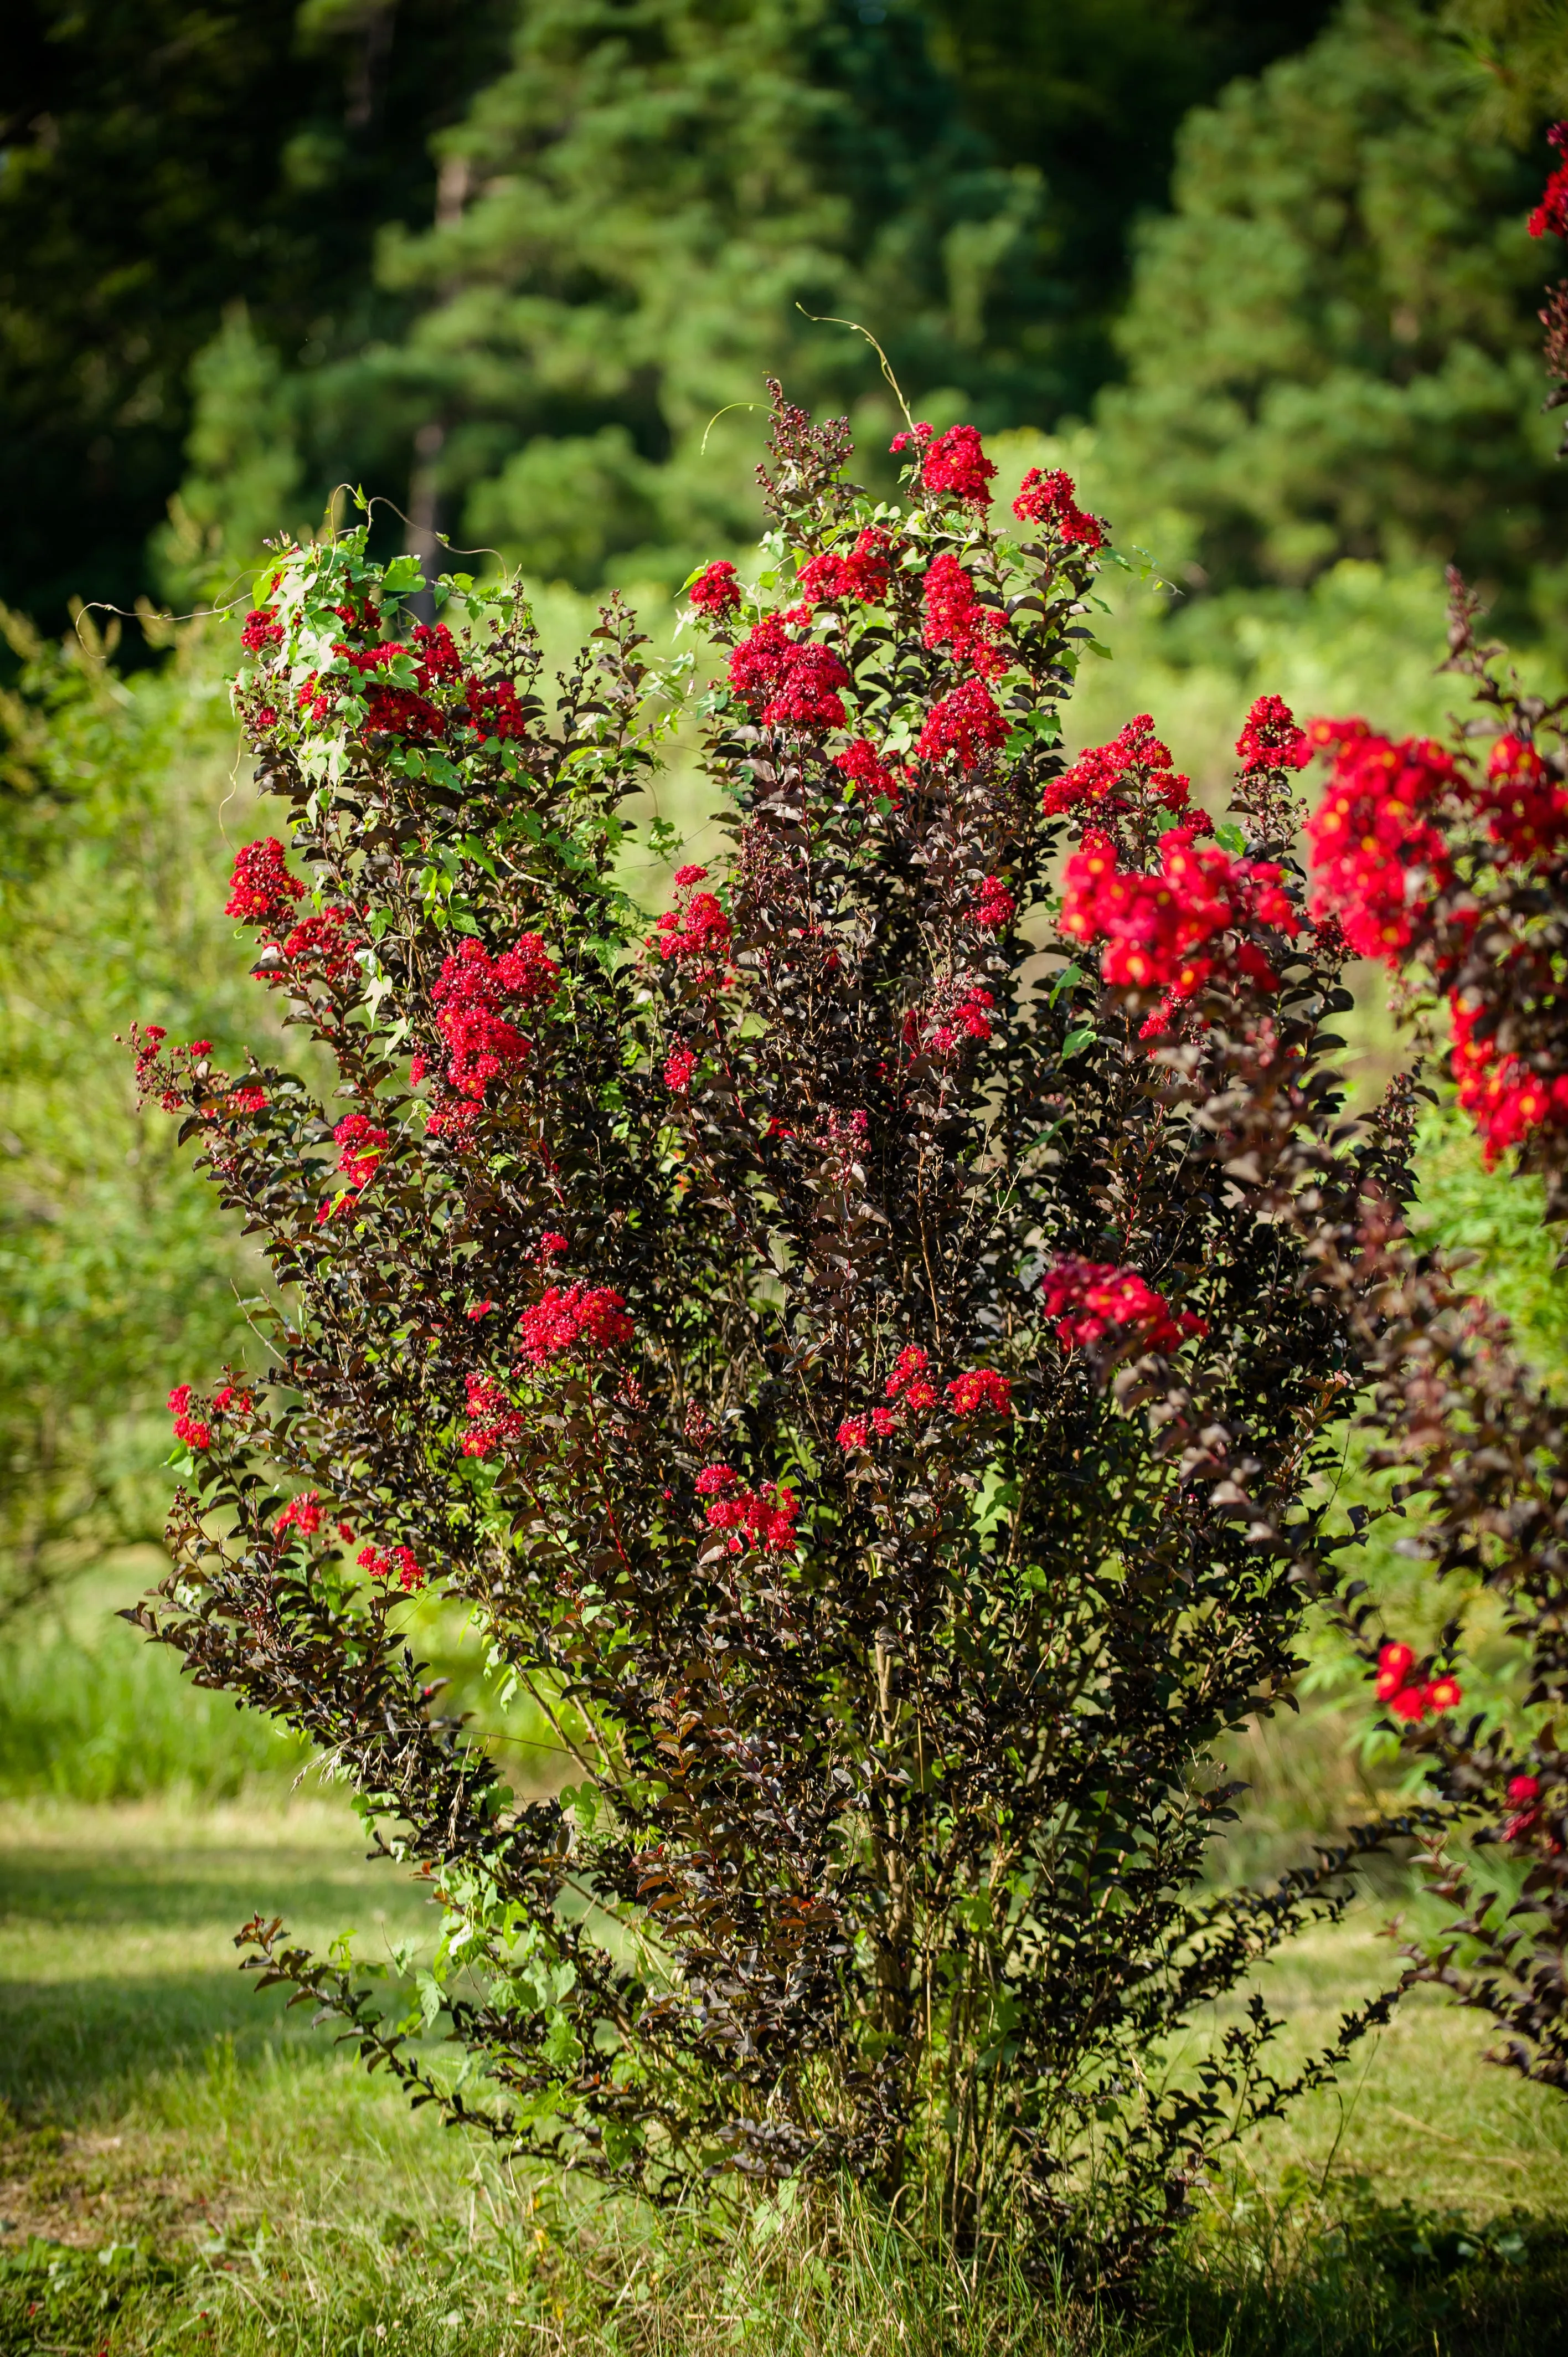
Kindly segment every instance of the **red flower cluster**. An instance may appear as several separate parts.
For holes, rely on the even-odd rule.
[[[1087,749],[1062,775],[1047,784],[1042,807],[1047,817],[1090,809],[1109,818],[1137,808],[1164,807],[1175,813],[1187,810],[1191,784],[1187,776],[1173,772],[1171,751],[1154,735],[1152,715],[1134,716],[1111,744]]]
[[[1185,1338],[1206,1335],[1207,1323],[1191,1313],[1173,1313],[1168,1301],[1133,1268],[1092,1263],[1074,1255],[1061,1255],[1047,1272],[1041,1284],[1044,1307],[1065,1350],[1093,1346],[1113,1332],[1133,1335],[1144,1349],[1165,1353],[1176,1350]]]
[[[935,497],[950,497],[979,510],[990,505],[992,495],[987,486],[997,471],[994,466],[983,454],[979,430],[971,425],[956,425],[932,440],[929,425],[917,425],[912,436],[900,434],[891,446],[894,453],[912,445],[922,450],[919,480],[922,490]]]
[[[467,1401],[466,1411],[471,1428],[463,1440],[462,1455],[484,1459],[521,1433],[525,1422],[500,1384],[492,1379],[471,1373],[466,1377]]]
[[[484,683],[470,678],[466,684],[466,699],[473,729],[483,739],[505,742],[523,737],[528,723],[512,682],[505,680]]]
[[[875,526],[862,529],[847,556],[832,551],[821,553],[802,568],[796,586],[801,597],[812,606],[850,601],[871,604],[882,601],[888,588],[892,544],[886,532]]]
[[[188,1383],[172,1388],[167,1396],[167,1407],[174,1420],[175,1437],[195,1453],[203,1453],[210,1448],[213,1437],[209,1422],[189,1415],[192,1389]]]
[[[929,1009],[910,1009],[903,1023],[904,1047],[913,1053],[924,1052],[941,1059],[960,1051],[966,1039],[984,1042],[992,1037],[990,1012],[995,1005],[993,996],[970,977],[959,976],[948,983]]]
[[[1105,534],[1101,520],[1077,507],[1073,479],[1063,468],[1044,472],[1036,468],[1028,469],[1014,504],[1013,514],[1022,522],[1038,523],[1052,532],[1066,545],[1080,545],[1093,553],[1104,545]]]
[[[1568,238],[1568,161],[1554,167],[1548,180],[1540,203],[1529,216],[1528,227],[1530,237],[1539,238],[1550,233]],[[1550,145],[1568,158],[1568,122],[1560,122],[1551,127],[1546,135]]]
[[[1312,746],[1306,733],[1299,728],[1290,707],[1277,695],[1266,694],[1254,701],[1234,748],[1241,759],[1244,777],[1261,772],[1305,767],[1311,757]]]
[[[963,770],[974,770],[985,751],[999,748],[1007,740],[1007,724],[986,687],[979,679],[968,679],[931,707],[923,725],[917,748],[920,759],[936,762],[956,754]]]
[[[321,911],[306,917],[287,934],[281,946],[290,963],[315,965],[328,980],[338,978],[353,963],[357,936],[349,929],[354,920],[354,911],[338,905],[330,905]]]
[[[426,1577],[411,1550],[405,1545],[395,1546],[389,1552],[383,1552],[369,1544],[357,1557],[358,1564],[374,1579],[387,1579],[395,1572],[404,1591],[412,1592],[424,1586]]]
[[[1013,921],[1016,909],[1015,898],[998,876],[991,875],[985,877],[972,909],[973,920],[983,927],[998,931],[1004,930]]]
[[[1451,992],[1449,1001],[1452,1029],[1451,1060],[1460,1106],[1471,1116],[1481,1137],[1485,1164],[1492,1168],[1505,1152],[1523,1142],[1533,1129],[1568,1125],[1568,1075],[1547,1081],[1513,1053],[1498,1054],[1495,1039],[1476,1030],[1483,1010]]]
[[[1364,720],[1315,721],[1309,733],[1316,746],[1335,748],[1334,769],[1324,798],[1306,822],[1313,866],[1319,876],[1311,908],[1314,918],[1337,917],[1357,953],[1394,964],[1412,938],[1427,886],[1447,881],[1449,867],[1444,836],[1421,813],[1459,780],[1452,759],[1433,740],[1408,738],[1397,744],[1373,734]]]
[[[947,1383],[947,1394],[955,1416],[967,1417],[984,1409],[1004,1416],[1011,1413],[1011,1381],[990,1370],[972,1370]]]
[[[432,996],[438,1008],[437,1027],[451,1053],[446,1076],[454,1090],[477,1102],[491,1078],[525,1061],[532,1045],[500,1011],[515,1002],[526,1006],[547,1003],[554,997],[561,969],[547,954],[541,935],[527,932],[511,950],[493,959],[481,942],[469,937],[446,960]]]
[[[1061,931],[1086,943],[1102,939],[1101,976],[1106,985],[1166,992],[1166,1001],[1144,1028],[1146,1037],[1163,1027],[1172,1007],[1217,977],[1273,992],[1279,978],[1262,950],[1245,935],[1247,927],[1262,926],[1294,936],[1302,923],[1281,887],[1283,871],[1273,863],[1234,859],[1216,845],[1195,845],[1193,828],[1174,828],[1160,839],[1162,867],[1157,876],[1122,872],[1111,837],[1090,829],[1065,866]]]
[[[1004,673],[1008,662],[996,643],[1004,627],[1003,616],[980,605],[970,573],[951,553],[943,553],[935,559],[925,577],[923,644],[931,651],[949,644],[955,665],[966,665],[981,677],[994,678]]]
[[[747,1543],[768,1553],[792,1554],[797,1544],[794,1527],[799,1512],[798,1501],[789,1488],[775,1484],[765,1490],[746,1490],[733,1469],[721,1463],[706,1466],[697,1477],[698,1495],[714,1500],[705,1512],[708,1526],[731,1533],[728,1544],[730,1554],[742,1554]]]
[[[339,643],[334,648],[367,683],[365,692],[367,709],[361,733],[367,737],[378,734],[396,735],[409,741],[435,739],[445,734],[445,718],[426,692],[440,676],[451,674],[438,670],[425,655],[415,659],[416,690],[378,680],[377,674],[388,672],[395,659],[411,657],[411,649],[399,641],[384,641],[358,651]],[[458,668],[456,652],[445,625],[424,634],[439,641],[432,651],[443,667],[450,655],[450,673]]]
[[[1477,812],[1486,817],[1492,839],[1521,864],[1557,856],[1568,843],[1568,794],[1537,750],[1510,733],[1497,738],[1488,759],[1487,786],[1477,790],[1474,798]]]
[[[1417,1722],[1432,1713],[1455,1709],[1463,1700],[1463,1691],[1457,1681],[1448,1674],[1430,1681],[1411,1680],[1410,1674],[1417,1659],[1412,1648],[1401,1642],[1389,1642],[1380,1647],[1375,1688],[1379,1699],[1387,1704],[1393,1717],[1407,1722]]]
[[[895,809],[899,806],[901,796],[900,785],[882,761],[868,740],[861,737],[833,757],[833,764],[849,780],[851,791],[857,790],[871,802],[885,798]]]
[[[725,953],[730,937],[730,921],[714,894],[691,888],[707,878],[706,868],[689,865],[676,871],[676,887],[690,897],[657,920],[655,933],[648,938],[648,947],[657,946],[662,960],[693,961],[706,970]]]
[[[248,653],[260,653],[283,642],[284,630],[275,618],[275,608],[268,606],[248,612],[242,632],[242,649]]]
[[[589,1288],[578,1283],[566,1287],[548,1286],[538,1303],[523,1312],[518,1326],[522,1357],[538,1366],[564,1354],[589,1345],[607,1348],[631,1340],[634,1329],[622,1295],[607,1287]]]
[[[293,907],[306,897],[306,886],[287,871],[283,846],[277,839],[269,837],[243,847],[236,856],[224,913],[253,926],[280,931],[291,921]]]
[[[891,1400],[901,1399],[905,1407],[915,1414],[925,1414],[936,1405],[937,1394],[928,1377],[929,1355],[921,1346],[908,1345],[902,1351],[885,1385],[885,1396]]]
[[[849,673],[833,651],[814,641],[791,640],[779,615],[766,616],[731,652],[728,667],[731,684],[763,725],[812,731],[844,726],[845,710],[838,691],[849,684]]]
[[[741,602],[741,593],[735,565],[727,560],[718,560],[706,566],[691,584],[687,594],[693,607],[703,612],[723,617],[738,608]]]
[[[663,1069],[665,1086],[677,1095],[686,1094],[700,1060],[695,1052],[687,1048],[674,1049],[666,1060]]]
[[[389,1142],[388,1132],[373,1125],[365,1114],[356,1114],[344,1117],[334,1129],[334,1142],[339,1146],[338,1171],[347,1178],[349,1189],[357,1193],[370,1185],[376,1173],[380,1157]]]
[[[842,1421],[835,1437],[838,1445],[846,1454],[866,1449],[873,1436],[885,1438],[897,1429],[905,1412],[919,1417],[929,1414],[938,1404],[938,1394],[929,1376],[929,1353],[913,1344],[903,1350],[885,1386],[885,1395],[898,1405],[859,1413]],[[1011,1413],[1010,1381],[988,1370],[972,1370],[950,1381],[945,1387],[951,1414],[961,1419],[985,1409],[1004,1415]]]
[[[1507,1787],[1507,1797],[1518,1812],[1507,1820],[1502,1828],[1502,1838],[1509,1844],[1525,1838],[1538,1827],[1542,1813],[1539,1805],[1541,1788],[1539,1780],[1533,1776],[1520,1773],[1510,1779]]]
[[[313,1491],[302,1493],[290,1501],[275,1517],[273,1525],[274,1534],[280,1536],[289,1528],[296,1528],[304,1537],[313,1536],[319,1531],[322,1517],[318,1492]]]

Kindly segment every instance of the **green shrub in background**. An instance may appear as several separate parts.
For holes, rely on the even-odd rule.
[[[242,825],[250,787],[237,782],[216,634],[161,632],[165,662],[126,682],[87,617],[61,647],[46,643],[19,616],[3,617],[16,683],[0,699],[0,1619],[106,1549],[157,1536],[164,1507],[166,1426],[159,1415],[169,1364],[232,1351],[243,1329],[241,1297],[253,1286],[248,1254],[192,1180],[166,1127],[137,1111],[126,1057],[113,1036],[139,1017],[236,1041],[242,1006],[220,888],[224,818]],[[245,1033],[257,1029],[254,1000],[245,1006]]]
[[[1481,89],[1473,61],[1431,10],[1406,0],[1350,0],[1315,46],[1191,115],[1179,138],[1172,215],[1146,225],[1131,300],[1117,330],[1130,382],[1102,398],[1100,421],[1133,505],[1178,510],[1197,527],[1186,573],[1197,588],[1309,580],[1342,558],[1457,561],[1472,582],[1509,594],[1509,629],[1562,607],[1561,547],[1568,479],[1550,467],[1556,431],[1541,414],[1537,324],[1541,262],[1523,226],[1538,181],[1535,158],[1477,124]]]

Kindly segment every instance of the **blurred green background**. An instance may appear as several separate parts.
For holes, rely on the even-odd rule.
[[[188,1685],[112,1617],[158,1570],[168,1386],[244,1357],[258,1265],[188,1173],[166,1120],[137,1112],[119,1035],[139,1018],[235,1056],[272,1023],[221,905],[231,853],[263,826],[223,691],[242,597],[266,535],[317,525],[343,484],[377,493],[381,545],[428,550],[436,533],[525,569],[550,649],[565,651],[615,586],[666,641],[688,569],[755,539],[763,375],[853,420],[866,482],[888,490],[894,402],[854,319],[881,339],[917,416],[981,425],[1009,489],[1028,464],[1067,464],[1134,561],[1068,724],[1077,748],[1147,709],[1202,791],[1219,790],[1247,704],[1272,689],[1308,713],[1361,710],[1390,729],[1444,726],[1443,567],[1457,560],[1536,680],[1563,683],[1568,483],[1541,402],[1538,313],[1552,257],[1523,228],[1544,172],[1543,128],[1568,107],[1568,7],[1548,0],[14,0],[0,98],[0,1844],[6,1859],[1,2080],[23,2192],[0,2196],[52,2249],[113,2233],[191,2234],[202,2201],[168,2156],[182,2136],[252,2228],[283,2168],[296,2224],[351,2179],[362,2193],[364,2315],[386,2315],[383,2224],[418,2200],[449,2207],[467,2179],[228,1977],[216,1931],[259,1903],[330,1930],[337,1904],[410,1911],[355,1863],[346,1813],[284,1738]],[[1391,2044],[1350,2139],[1324,2098],[1295,2145],[1256,2161],[1268,2220],[1347,2163],[1371,2205],[1562,2212],[1568,2130],[1476,2061],[1480,2032],[1429,2009]],[[1322,1637],[1294,1717],[1239,1749],[1253,1792],[1223,1871],[1267,1869],[1395,1786],[1350,1664]],[[1464,1247],[1544,1372],[1568,1381],[1568,1293],[1530,1186],[1492,1173],[1443,1106],[1423,1130],[1423,1220]],[[530,1781],[549,1774],[543,1728],[490,1704],[474,1632],[427,1615],[416,1634]],[[1371,1895],[1348,1945],[1302,1964],[1305,2018],[1391,1968],[1372,1925],[1406,1893]],[[1395,1052],[1379,986],[1364,985],[1348,1060],[1364,1096]],[[659,803],[700,852],[701,791],[676,762]],[[1379,1569],[1414,1632],[1437,1610],[1391,1554]],[[126,2161],[48,2170],[94,2140]],[[0,2350],[10,2315],[0,2218]]]

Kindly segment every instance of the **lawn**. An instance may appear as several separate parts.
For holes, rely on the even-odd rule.
[[[6,2137],[0,2150],[0,2349],[4,2350],[399,2349],[844,2349],[971,2348],[1543,2350],[1557,2341],[1568,2266],[1552,2221],[1568,2216],[1568,2106],[1480,2060],[1486,2025],[1428,1997],[1411,2003],[1344,2081],[1248,2142],[1177,2264],[1134,2313],[1101,2314],[1004,2284],[973,2296],[951,2276],[935,2280],[854,2205],[830,2225],[762,2212],[750,2237],[716,2250],[671,2226],[585,2215],[543,2188],[512,2182],[496,2162],[337,2053],[325,2035],[237,1971],[233,1931],[258,1908],[315,1942],[351,1926],[360,1953],[420,1928],[424,1902],[392,1868],[366,1862],[356,1821],[335,1797],[286,1799],[275,1783],[231,1805],[5,1803],[0,1810],[5,1910],[0,1927],[0,2083]],[[1297,2048],[1329,2032],[1340,2010],[1392,1967],[1383,1903],[1366,1900],[1345,1925],[1300,1943],[1271,1969],[1266,1989]]]

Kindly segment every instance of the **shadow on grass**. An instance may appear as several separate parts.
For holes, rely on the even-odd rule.
[[[84,2114],[109,2117],[130,2103],[149,2082],[178,2072],[201,2070],[215,2040],[226,2040],[242,2068],[285,2038],[331,2051],[328,2034],[310,2029],[307,2015],[285,2015],[282,1991],[258,1992],[249,1977],[216,1971],[10,1983],[0,1990],[0,2098],[20,2122],[46,2119],[67,2125]]]

